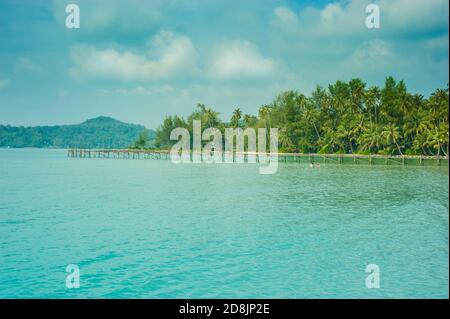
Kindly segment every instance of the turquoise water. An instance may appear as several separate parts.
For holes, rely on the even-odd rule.
[[[312,169],[302,164],[281,164],[276,175],[259,175],[257,166],[250,164],[196,165],[192,164],[174,165],[169,161],[86,159],[69,159],[63,150],[0,150],[0,298],[20,297],[64,298],[81,297],[118,298],[380,298],[449,298],[449,172],[447,167],[376,167],[323,165],[320,169]],[[379,265],[381,282],[379,289],[367,289],[365,267],[371,263]],[[66,266],[73,263],[80,267],[80,289],[66,289]]]

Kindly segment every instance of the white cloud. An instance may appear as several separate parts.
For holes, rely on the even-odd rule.
[[[140,81],[190,78],[216,80],[235,80],[262,79],[274,76],[283,65],[271,58],[264,57],[255,45],[247,41],[239,40],[224,42],[216,46],[210,52],[203,52],[206,62],[202,70],[198,64],[198,53],[188,36],[181,36],[165,31],[161,31],[148,42],[150,49],[146,54],[129,51],[121,51],[114,49],[99,50],[91,46],[76,46],[71,49],[71,58],[74,65],[70,70],[70,74],[77,79],[95,78],[132,81]]]
[[[81,28],[84,32],[91,33],[110,33],[112,29],[116,32],[128,32],[148,30],[158,22],[161,10],[166,1],[155,0],[151,1],[125,0],[106,1],[102,0],[77,0],[75,3],[79,4],[81,15]],[[65,12],[65,7],[69,2],[58,0],[53,0],[53,13],[54,17],[58,23],[63,24],[67,16]]]
[[[39,65],[31,61],[30,59],[22,57],[22,58],[19,59],[16,65],[16,72],[32,72],[41,71],[42,69],[43,68]]]
[[[323,21],[327,22],[331,22],[340,17],[343,13],[343,11],[339,3],[331,3],[333,4],[328,4],[320,13],[322,20]]]
[[[386,61],[390,57],[392,56],[391,47],[389,43],[383,40],[377,39],[365,42],[362,46],[356,48],[349,58],[344,61],[344,65],[352,69],[365,68],[369,67],[373,65],[379,65]]]
[[[145,95],[169,94],[175,90],[174,86],[168,85],[160,85],[162,86],[157,86],[149,87],[139,86],[131,88],[115,88],[114,90],[106,89],[99,89],[98,91],[103,94],[122,94]]]
[[[247,41],[234,41],[224,43],[216,47],[213,51],[207,67],[207,73],[214,79],[222,80],[241,79],[258,79],[271,76],[276,72],[277,68],[276,63],[273,59],[264,57],[254,45]]]
[[[2,89],[9,85],[11,81],[9,80],[11,79],[0,79],[0,89]]]
[[[445,0],[337,0],[332,3],[305,7],[298,11],[285,7],[276,8],[272,13],[272,21],[268,42],[276,53],[289,63],[289,69],[307,83],[326,85],[335,80],[359,77],[371,84],[380,84],[386,76],[392,75],[405,80],[413,86],[422,83],[418,88],[424,91],[448,83],[448,71],[444,71],[448,65],[448,12],[449,2]],[[366,14],[365,8],[370,3],[378,4],[380,8],[381,29],[368,29],[365,24]],[[431,70],[437,70],[432,81],[425,82],[424,79]]]
[[[380,0],[379,2],[382,19],[385,19],[384,27],[399,30],[413,31],[418,30],[429,30],[434,28],[447,27],[448,30],[449,4],[448,0],[429,0],[425,1],[421,0]]]
[[[76,78],[101,78],[125,80],[135,80],[139,81],[150,80],[167,79],[174,76],[190,76],[198,72],[197,61],[197,53],[190,39],[186,36],[180,36],[166,31],[162,31],[151,40],[151,49],[146,53],[141,54],[128,51],[120,52],[114,49],[97,50],[93,47],[87,46],[79,46],[71,48],[71,56],[74,66],[70,71],[71,75]]]
[[[429,31],[436,29],[448,28],[448,18],[449,2],[446,0],[431,0],[427,1],[419,0],[354,0],[346,1],[342,0],[334,3],[328,4],[324,8],[309,7],[302,9],[298,14],[285,7],[276,8],[273,12],[274,26],[289,33],[304,37],[331,36],[339,36],[343,35],[347,37],[363,36],[367,36],[369,31],[365,26],[365,20],[366,16],[365,9],[368,4],[373,3],[379,5],[380,9],[381,27],[377,32],[387,35],[403,32]],[[298,23],[293,23],[293,21],[298,21]]]
[[[365,16],[366,18],[365,8],[369,1],[367,0],[351,0],[349,1],[338,1],[334,3],[330,3],[322,7],[304,7],[300,12],[295,12],[286,7],[282,7],[276,8],[273,12],[273,26],[287,35],[303,39],[315,39],[325,37],[332,37],[336,36],[353,37],[368,31],[365,25]]]
[[[287,31],[294,29],[298,27],[298,19],[297,14],[287,7],[283,6],[282,7],[278,7],[274,9],[273,14],[274,12],[274,16],[272,20],[272,24],[279,28],[283,29]]]

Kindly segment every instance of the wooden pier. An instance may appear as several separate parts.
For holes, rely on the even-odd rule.
[[[319,163],[323,164],[327,163],[340,165],[344,164],[363,165],[372,165],[427,166],[440,166],[444,165],[448,166],[449,161],[448,157],[440,156],[415,156],[397,155],[393,156],[377,155],[343,154],[311,154],[289,153],[278,153],[278,161],[287,163],[291,162],[300,163]],[[170,160],[170,152],[165,150],[145,150],[123,149],[69,149],[67,155],[69,158],[92,158],[115,159],[141,159],[164,160]],[[244,161],[247,162],[249,155],[256,155],[256,160],[259,161],[258,153],[253,154],[249,153],[243,153]]]
[[[68,157],[75,158],[95,158],[128,159],[143,159],[166,160],[170,160],[170,151],[159,151],[124,149],[68,149]]]

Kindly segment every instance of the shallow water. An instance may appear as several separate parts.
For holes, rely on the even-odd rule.
[[[449,298],[449,174],[448,167],[388,167],[382,166],[324,165],[319,169],[312,169],[303,164],[281,164],[276,175],[259,175],[256,164],[216,165],[173,164],[169,161],[137,160],[69,159],[63,150],[0,150],[0,298],[26,297],[59,298],[84,297],[115,298],[137,297],[142,298],[382,298]],[[80,267],[80,289],[67,289],[65,283],[67,265],[72,263]],[[366,289],[367,264],[376,264],[380,267],[381,288]]]

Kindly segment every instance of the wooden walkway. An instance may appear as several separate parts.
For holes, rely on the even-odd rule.
[[[400,165],[433,166],[448,165],[449,161],[448,157],[438,156],[395,156],[373,155],[345,154],[311,154],[289,153],[278,153],[278,162],[310,163],[351,164],[358,165]],[[89,158],[122,159],[142,159],[165,160],[170,160],[170,152],[168,151],[121,149],[69,149],[67,155],[69,158]],[[256,154],[244,153],[244,161],[247,161],[248,155],[258,155]],[[258,162],[258,156],[256,158]]]
[[[144,150],[122,149],[68,149],[68,157],[77,158],[100,158],[133,159],[147,159],[170,160],[170,151],[154,151]]]

